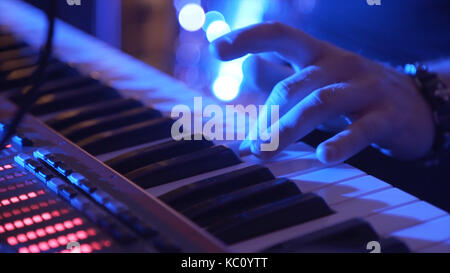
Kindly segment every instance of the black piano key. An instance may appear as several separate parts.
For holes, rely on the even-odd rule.
[[[159,197],[160,199],[174,208],[180,210],[214,197],[232,192],[240,189],[249,186],[275,179],[274,175],[270,171],[269,169],[260,165],[253,165],[248,167],[206,179],[178,188]]]
[[[20,48],[12,49],[4,51],[0,51],[0,63],[3,62],[23,57],[28,57],[37,56],[37,51],[30,47],[24,47]]]
[[[366,248],[368,242],[373,241],[380,241],[379,237],[375,231],[369,223],[362,219],[354,218],[337,224],[288,241],[269,248],[264,252],[369,252]]]
[[[82,122],[59,132],[70,140],[75,142],[93,135],[99,133],[118,128],[128,125],[138,123],[144,121],[162,117],[159,111],[146,107],[141,107],[118,113],[112,113],[112,115],[93,119]]]
[[[215,145],[211,142],[202,138],[202,140],[182,140],[178,141],[172,140],[166,142],[136,150],[126,153],[110,160],[105,163],[118,172],[124,174],[140,168],[150,164],[169,159],[174,157],[204,149]],[[194,139],[192,135],[191,139]]]
[[[254,185],[226,194],[218,196],[197,204],[181,211],[183,214],[199,225],[205,227],[212,225],[223,218],[242,213],[256,207],[282,200],[295,195],[301,195],[301,192],[293,182],[285,178],[280,178]]]
[[[38,91],[39,95],[42,95],[70,90],[88,85],[99,84],[99,82],[94,79],[90,77],[75,75],[77,76],[72,76],[60,78],[51,81],[47,81],[40,87]],[[16,103],[20,103],[24,97],[20,93],[16,93],[8,98],[12,101]]]
[[[276,202],[252,209],[247,212],[224,218],[212,226],[208,227],[208,231],[210,232],[226,243],[231,244],[295,225],[300,224],[326,216],[333,213],[322,198],[312,193],[305,193],[307,194],[297,195]]]
[[[26,68],[31,66],[35,66],[38,60],[36,55],[31,57],[25,57],[11,60],[0,63],[0,74],[7,74],[12,72],[13,71],[20,69]]]
[[[102,117],[113,113],[117,113],[136,108],[140,107],[144,104],[134,99],[130,98],[121,98],[112,100],[98,103],[94,105],[90,105],[68,110],[63,112],[52,118],[46,121],[46,124],[56,130],[61,130],[67,128],[76,124],[90,119]]]
[[[13,35],[9,34],[7,35],[2,35],[0,38],[0,51],[10,50],[12,49],[19,48],[27,46],[27,45],[25,42],[17,40]]]
[[[170,159],[151,164],[126,174],[125,176],[140,186],[145,189],[185,178],[197,175],[241,163],[240,159],[233,153],[233,151],[224,146],[214,146],[196,152],[180,156]]]
[[[31,76],[37,67],[35,66],[25,68],[16,70],[8,74],[4,75],[0,75],[0,91],[10,90],[16,88],[22,88],[31,83],[30,82]],[[70,75],[75,75],[80,74],[74,69],[69,66],[58,61],[50,61],[45,70],[45,80],[47,81],[58,78],[64,77]]]
[[[77,142],[78,145],[87,151],[94,155],[97,155],[111,152],[122,149],[127,148],[154,141],[170,137],[171,128],[174,120],[167,118],[160,118],[151,120],[109,131],[97,134]]]
[[[115,89],[102,85],[93,85],[89,86],[75,89],[61,93],[44,95],[36,102],[31,111],[35,115],[43,115],[67,109],[69,109],[81,106],[93,104],[97,102],[110,100],[115,99],[120,97],[119,93]]]

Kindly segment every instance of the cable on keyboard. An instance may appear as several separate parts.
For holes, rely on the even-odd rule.
[[[19,106],[19,108],[9,124],[6,126],[5,131],[0,142],[0,151],[5,147],[6,143],[15,133],[24,116],[39,97],[37,90],[45,80],[45,75],[44,73],[52,53],[54,30],[57,6],[57,0],[50,0],[50,6],[46,12],[48,24],[48,28],[46,42],[43,50],[39,57],[37,69],[33,73],[30,80],[31,84],[26,86],[22,91],[22,95],[24,96],[23,102]]]

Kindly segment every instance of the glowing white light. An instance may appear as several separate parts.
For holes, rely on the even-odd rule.
[[[225,23],[225,19],[222,13],[212,10],[214,11],[208,11],[205,16],[205,22],[203,26],[203,30],[206,31],[210,24],[216,21],[224,21]]]
[[[211,23],[207,29],[206,34],[208,41],[211,42],[220,37],[230,32],[231,30],[229,26],[226,22],[222,21],[215,21]]]
[[[225,63],[221,63],[217,78],[213,85],[213,91],[216,97],[224,101],[229,101],[234,99],[239,93],[241,83],[243,79],[242,68],[243,62],[247,56]],[[265,10],[267,6],[267,0],[256,0],[252,1],[238,1],[236,9],[235,19],[232,24],[232,29],[241,28],[256,23],[261,22]]]
[[[213,85],[213,92],[215,96],[219,99],[223,101],[230,101],[237,97],[240,87],[240,80],[239,80],[232,76],[228,75],[222,75],[216,79]]]
[[[182,7],[179,13],[178,19],[180,24],[185,30],[190,31],[196,31],[203,27],[202,26],[205,22],[205,14],[203,9],[200,5],[191,3],[186,5]]]

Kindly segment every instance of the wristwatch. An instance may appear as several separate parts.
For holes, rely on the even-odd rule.
[[[404,68],[404,72],[412,77],[415,81],[421,94],[431,107],[436,130],[434,143],[431,152],[421,160],[427,167],[439,165],[444,161],[450,161],[450,90],[443,81],[439,79],[438,75],[429,71],[425,65],[416,63],[417,64],[407,64]]]

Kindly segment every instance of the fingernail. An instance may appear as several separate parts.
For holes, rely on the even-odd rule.
[[[317,158],[322,162],[327,164],[331,163],[335,161],[337,156],[337,152],[335,148],[332,146],[319,145],[316,152]]]

